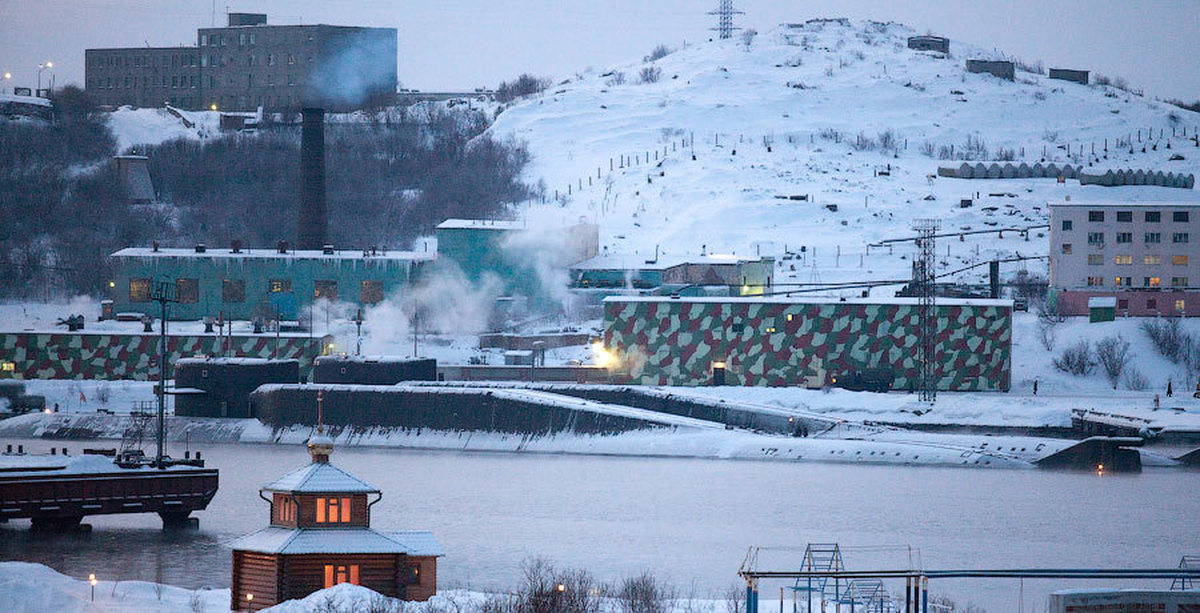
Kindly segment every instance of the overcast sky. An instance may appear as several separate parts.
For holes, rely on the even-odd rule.
[[[399,68],[402,85],[425,90],[459,90],[490,85],[524,72],[563,78],[589,66],[599,67],[640,58],[659,42],[671,46],[708,39],[712,18],[704,14],[718,3],[712,0],[216,0],[216,23],[223,25],[225,11],[269,13],[269,23],[321,23],[394,27],[399,29]],[[1030,61],[1041,59],[1051,66],[1087,69],[1111,76],[1122,76],[1151,96],[1200,100],[1200,0],[989,0],[933,2],[911,0],[739,0],[739,24],[764,31],[779,23],[833,16],[897,21],[987,48],[994,47]],[[38,63],[53,60],[56,83],[82,82],[85,47],[196,44],[195,28],[211,24],[213,0],[0,0],[0,70],[13,72],[12,85],[34,85]]]

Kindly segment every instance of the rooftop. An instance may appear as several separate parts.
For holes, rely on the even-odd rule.
[[[526,223],[522,221],[500,220],[458,219],[447,219],[438,225],[436,229],[482,229],[504,231],[524,230],[528,227]]]
[[[332,464],[321,462],[314,462],[292,472],[262,487],[263,491],[309,493],[380,493],[377,488],[338,468]]]
[[[733,254],[709,254],[707,255],[660,257],[651,261],[647,256],[637,255],[601,255],[575,264],[570,267],[576,270],[664,270],[677,266],[687,264],[709,265],[718,264],[736,264],[762,261],[761,257],[741,256]]]
[[[256,249],[242,248],[236,253],[229,249],[220,249],[208,248],[202,253],[196,252],[194,248],[163,248],[131,247],[114,252],[110,257],[133,257],[156,258],[170,257],[189,258],[263,259],[359,260],[422,261],[435,259],[436,255],[430,252],[396,251],[381,250],[372,255],[364,255],[363,249],[345,249],[335,250],[333,254],[326,254],[319,250],[298,250],[290,249],[285,253],[279,253],[277,249]]]
[[[1193,192],[1184,192],[1188,194],[1188,199],[1160,200],[1156,199],[1138,200],[1104,200],[1100,199],[1090,200],[1049,201],[1046,206],[1053,207],[1093,207],[1116,208],[1123,207],[1127,208],[1136,207],[1195,207],[1200,206],[1200,195]]]
[[[846,298],[815,296],[794,297],[784,296],[734,297],[691,297],[645,296],[630,297],[618,296],[609,296],[603,302],[651,302],[660,303],[664,302],[730,304],[796,304],[801,305],[814,304],[895,305],[918,306],[919,298],[906,298],[890,297]],[[981,306],[1012,307],[1013,301],[1005,299],[955,299],[938,297],[935,303],[939,306]]]
[[[425,531],[410,531],[387,533],[368,528],[298,529],[268,527],[234,540],[227,545],[233,549],[272,554],[348,554],[352,553],[373,554],[399,553],[414,556],[441,556],[445,555],[433,534]]]

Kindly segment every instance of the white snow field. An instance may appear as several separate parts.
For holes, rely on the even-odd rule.
[[[953,41],[949,58],[907,49],[906,38],[917,33],[903,25],[832,20],[780,26],[755,37],[749,46],[734,38],[685,47],[655,62],[589,69],[501,112],[490,131],[495,137],[525,140],[533,157],[525,179],[546,184],[547,204],[533,204],[523,211],[531,220],[575,221],[583,216],[600,224],[602,251],[637,263],[656,253],[667,258],[713,254],[796,256],[778,261],[777,284],[909,278],[912,243],[866,250],[869,243],[912,235],[910,224],[918,218],[938,218],[945,233],[1046,225],[1048,200],[1199,200],[1197,191],[1151,186],[1109,188],[1045,179],[971,180],[935,177],[939,165],[960,166],[962,156],[988,162],[1012,155],[1015,164],[1042,161],[1106,168],[1135,168],[1187,173],[1200,172],[1200,151],[1190,139],[1200,124],[1200,114],[1110,87],[1080,85],[1018,70],[1015,82],[964,71],[967,58],[998,58],[998,54]],[[1009,255],[1045,256],[1049,243],[1044,229],[1034,229],[1026,238],[1015,232],[949,238],[939,241],[939,272]],[[662,71],[657,83],[638,82],[643,68]],[[941,149],[953,146],[954,159],[939,160]],[[1132,137],[1134,154],[1115,142]],[[968,140],[986,145],[987,153],[968,147]],[[809,194],[811,202],[779,198]],[[1044,263],[1034,260],[1028,267],[1044,273]],[[983,266],[966,279],[978,279],[988,271]],[[975,200],[970,208],[959,208],[963,198]],[[1151,130],[1156,134],[1143,154]]]

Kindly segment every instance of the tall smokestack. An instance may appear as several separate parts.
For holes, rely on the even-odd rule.
[[[310,108],[302,109],[301,159],[300,168],[300,207],[297,232],[298,232],[297,248],[307,250],[320,250],[327,242],[327,224],[324,137],[324,108]]]

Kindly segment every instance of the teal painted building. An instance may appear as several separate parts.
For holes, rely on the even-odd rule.
[[[109,284],[115,312],[136,312],[158,315],[158,306],[151,298],[158,282],[168,282],[176,300],[171,306],[170,320],[194,320],[221,315],[226,319],[244,320],[257,318],[293,320],[319,297],[365,306],[379,302],[410,283],[418,274],[423,265],[433,259],[432,253],[356,250],[342,251],[306,251],[267,249],[196,249],[127,248],[113,254],[115,277]]]
[[[726,296],[749,296],[767,293],[773,285],[774,259],[769,257],[759,258],[745,258],[729,255],[709,255],[686,258],[657,258],[649,260],[636,256],[622,256],[604,255],[576,263],[570,267],[571,288],[580,288],[657,290],[663,294],[678,293],[682,295],[711,295],[704,288],[727,288]]]
[[[598,249],[598,228],[593,224],[584,223],[558,228],[530,228],[524,222],[485,220],[448,219],[436,228],[438,261],[458,266],[469,281],[477,283],[491,275],[502,283],[506,293],[538,298],[542,293],[540,272],[555,269],[564,269],[572,264],[596,256]]]

